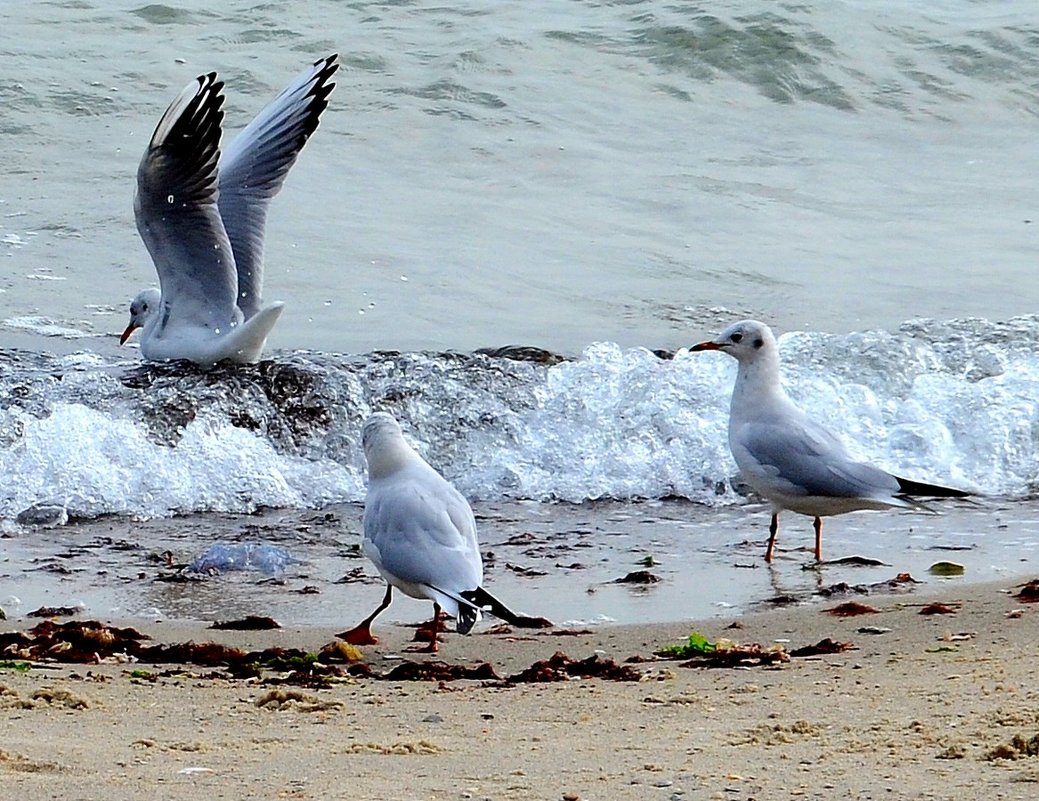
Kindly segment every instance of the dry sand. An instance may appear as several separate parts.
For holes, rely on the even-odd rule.
[[[686,638],[691,628],[744,643],[786,641],[790,649],[826,638],[854,643],[854,649],[825,657],[796,658],[776,668],[709,669],[682,667],[678,661],[638,663],[639,683],[588,679],[510,686],[475,681],[433,682],[354,679],[325,689],[275,688],[301,700],[256,705],[273,688],[248,681],[204,677],[211,669],[123,664],[33,666],[30,670],[0,669],[0,778],[6,799],[285,798],[414,799],[1039,799],[1039,757],[1019,750],[1039,745],[1039,605],[1014,600],[1010,580],[994,585],[931,584],[912,594],[862,597],[880,612],[846,619],[823,613],[838,601],[747,615],[734,630],[721,618],[695,625],[605,626],[585,635],[477,633],[469,638],[447,633],[439,658],[452,663],[490,662],[502,677],[562,650],[577,659],[599,652],[619,662]],[[213,639],[250,648],[275,644],[316,649],[333,635],[329,629],[284,629],[268,632],[214,632],[197,625],[165,623],[142,628],[161,642]],[[375,671],[385,672],[403,659],[429,659],[405,653],[412,631],[399,626],[376,625],[382,644],[364,650]],[[920,607],[935,597],[958,609],[953,615],[923,616]],[[27,626],[7,621],[6,630]]]

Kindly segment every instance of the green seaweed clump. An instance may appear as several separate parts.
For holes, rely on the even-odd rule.
[[[685,658],[712,653],[717,650],[716,644],[711,642],[701,633],[695,631],[690,633],[687,642],[683,644],[664,646],[656,652],[658,655],[676,658]]]

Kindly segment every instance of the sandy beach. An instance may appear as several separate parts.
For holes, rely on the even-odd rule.
[[[260,680],[231,679],[218,668],[138,663],[34,664],[26,670],[8,656],[0,673],[0,770],[8,797],[82,799],[196,798],[527,799],[1035,798],[1039,774],[1039,687],[1036,683],[1039,606],[1014,597],[1024,578],[991,584],[929,584],[909,594],[879,594],[855,598],[878,611],[844,619],[826,613],[847,598],[702,623],[515,632],[487,628],[468,638],[447,632],[436,656],[409,653],[413,630],[401,625],[376,625],[383,642],[362,650],[372,676],[339,678],[325,688],[270,684],[277,671]],[[499,678],[516,674],[556,653],[631,663],[640,681],[580,678],[548,683],[516,683],[499,680],[413,681],[379,679],[402,662],[440,660],[453,665],[488,663]],[[651,654],[665,644],[684,642],[692,629],[707,636],[794,650],[827,638],[852,645],[844,653],[793,658],[772,666],[686,667],[681,660],[654,661]],[[166,623],[136,627],[161,643],[215,641],[252,650],[273,645],[316,650],[333,638],[334,630],[304,627],[259,632],[209,631],[203,624]],[[4,631],[24,630],[37,621],[4,621]],[[946,605],[945,614],[920,614],[934,601]]]

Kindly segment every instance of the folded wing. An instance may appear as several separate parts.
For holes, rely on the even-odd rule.
[[[477,588],[482,583],[482,565],[476,542],[475,522],[470,508],[460,494],[446,482],[436,487],[410,482],[396,483],[390,478],[387,485],[369,489],[364,521],[365,535],[376,547],[382,567],[390,573],[407,582],[426,585],[457,598],[460,591]]]
[[[767,481],[774,491],[789,496],[808,496],[838,498],[858,498],[888,501],[900,491],[897,479],[879,468],[851,459],[837,440],[824,430],[809,426],[759,422],[742,425],[733,444],[734,454],[743,470],[745,458],[751,460],[751,471],[762,480]]]

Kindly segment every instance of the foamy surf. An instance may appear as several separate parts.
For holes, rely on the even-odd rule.
[[[74,518],[118,514],[147,518],[207,511],[242,513],[262,508],[312,508],[363,499],[364,479],[359,433],[361,421],[376,407],[393,411],[420,452],[473,499],[595,500],[681,497],[712,506],[739,503],[742,498],[727,443],[726,420],[734,369],[727,359],[682,351],[667,360],[647,350],[597,342],[575,359],[549,366],[475,354],[374,354],[356,357],[314,353],[291,354],[255,367],[204,372],[172,366],[134,366],[85,352],[61,357],[9,352],[0,371],[0,469],[7,478],[0,490],[0,517],[11,521],[33,507],[59,506]],[[988,495],[1016,498],[1033,494],[1039,473],[1039,357],[1031,344],[1039,339],[1039,317],[1020,317],[1005,323],[913,321],[896,330],[849,334],[789,333],[779,339],[788,391],[808,413],[842,435],[854,454],[903,475],[969,488]]]

